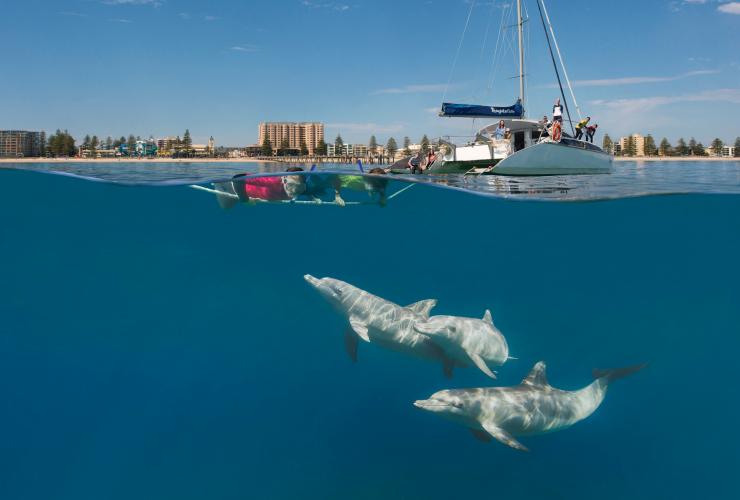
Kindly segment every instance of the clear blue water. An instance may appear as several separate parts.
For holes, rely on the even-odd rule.
[[[627,165],[613,177],[543,180],[522,198],[613,199],[597,203],[515,202],[479,181],[473,190],[493,197],[472,196],[461,191],[419,185],[388,202],[388,206],[317,207],[286,205],[241,206],[223,212],[210,195],[181,186],[131,187],[21,171],[0,172],[0,499],[27,499],[460,498],[557,499],[737,498],[740,445],[737,356],[740,346],[740,165],[709,164]],[[537,360],[546,360],[551,384],[571,390],[591,382],[590,369],[650,362],[649,369],[614,384],[597,413],[569,430],[521,440],[532,450],[529,454],[473,439],[465,429],[414,408],[411,403],[444,388],[492,385],[484,375],[466,368],[447,381],[437,365],[361,344],[358,364],[352,365],[343,350],[343,320],[302,280],[305,273],[340,278],[403,305],[429,297],[440,300],[436,313],[479,316],[489,307],[516,358],[498,371],[500,385],[516,385]],[[83,165],[72,173],[141,184],[147,177],[128,169]],[[157,181],[178,183],[218,177],[198,166],[175,174],[158,165]],[[554,182],[566,183],[562,192],[538,193],[536,188]],[[674,196],[642,196],[649,186],[648,192],[691,192]],[[448,178],[456,186],[474,181]]]

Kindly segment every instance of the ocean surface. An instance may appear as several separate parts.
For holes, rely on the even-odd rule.
[[[277,172],[285,166],[262,164],[52,164],[0,169],[0,500],[73,500],[303,498],[330,499],[683,499],[740,497],[740,406],[738,354],[740,350],[740,163],[617,163],[613,175],[524,179],[493,177],[394,178],[387,183],[385,207],[365,192],[344,190],[345,208],[328,199],[321,203],[240,203],[225,211],[207,189],[237,173]],[[438,365],[361,342],[357,364],[352,364],[344,349],[345,322],[302,278],[307,275],[336,277],[401,305],[432,298],[440,301],[433,313],[480,317],[488,308],[515,358],[499,368],[497,382],[473,368],[459,369],[449,381]],[[595,414],[567,430],[520,439],[530,453],[475,440],[466,429],[412,406],[440,389],[517,385],[539,359],[547,362],[549,382],[557,388],[578,389],[592,382],[591,369],[649,363],[648,368],[614,384]]]

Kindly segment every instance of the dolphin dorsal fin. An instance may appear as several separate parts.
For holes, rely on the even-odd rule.
[[[426,300],[422,300],[406,306],[406,308],[411,310],[416,313],[426,318],[428,318],[431,311],[437,304],[437,299],[428,299]]]
[[[522,380],[522,384],[534,387],[549,387],[549,385],[546,374],[546,366],[544,362],[540,361],[541,362],[536,363],[527,376],[527,377]]]
[[[483,318],[483,321],[488,323],[491,325],[493,325],[492,315],[490,310],[487,309],[484,314]]]

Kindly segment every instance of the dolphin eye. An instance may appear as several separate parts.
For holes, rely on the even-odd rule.
[[[452,406],[458,409],[462,409],[463,408],[463,404],[459,402],[454,402],[456,403],[452,403]]]

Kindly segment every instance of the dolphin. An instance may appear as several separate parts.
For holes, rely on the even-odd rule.
[[[447,355],[454,361],[455,365],[464,367],[473,364],[494,380],[496,376],[487,365],[502,366],[509,358],[509,352],[507,343],[503,335],[494,325],[490,311],[486,309],[483,319],[458,317],[454,316],[433,316],[425,321],[415,322],[414,330],[429,337],[444,350]]]
[[[638,371],[647,365],[640,365],[612,370],[594,370],[593,374],[595,381],[578,391],[565,391],[551,387],[546,378],[546,367],[544,362],[538,362],[519,386],[512,387],[445,390],[435,393],[429,399],[413,402],[416,407],[439,415],[468,427],[477,439],[488,442],[495,439],[517,450],[528,451],[515,437],[543,434],[565,429],[588,417],[599,407],[605,396],[610,383]]]
[[[377,344],[388,349],[401,352],[425,359],[442,362],[445,374],[449,377],[452,373],[453,362],[446,357],[443,350],[428,337],[414,330],[413,325],[417,322],[426,320],[431,310],[436,304],[436,300],[425,300],[403,307],[362,290],[345,282],[327,277],[319,279],[307,274],[303,278],[320,293],[337,311],[348,319],[349,327],[345,333],[345,346],[352,360],[356,362],[358,337],[366,342]]]

